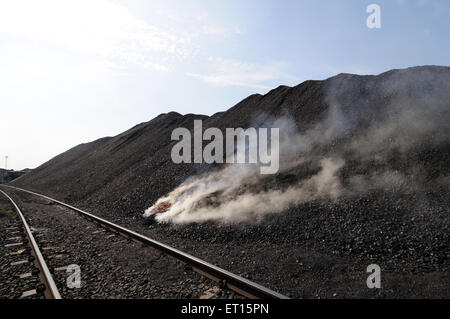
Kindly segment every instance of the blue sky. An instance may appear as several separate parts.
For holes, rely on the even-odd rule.
[[[2,122],[0,126],[0,168],[5,155],[9,156],[8,167],[16,169],[35,167],[73,146],[105,136],[115,135],[141,122],[147,121],[161,113],[169,112],[212,114],[229,108],[250,94],[263,93],[280,85],[296,85],[307,79],[324,79],[339,73],[377,74],[390,69],[429,64],[450,65],[450,2],[446,0],[393,0],[387,1],[333,0],[288,1],[250,0],[243,1],[223,0],[186,1],[110,0],[0,0],[0,101]],[[381,29],[370,29],[366,27],[367,5],[375,3],[381,7]]]

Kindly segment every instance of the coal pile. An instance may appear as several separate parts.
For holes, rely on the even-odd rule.
[[[80,145],[54,158],[12,184],[47,194],[81,207],[170,244],[294,297],[449,297],[449,197],[450,67],[427,66],[391,71],[375,76],[341,74],[323,81],[307,81],[295,87],[281,86],[264,95],[252,95],[228,110],[211,116],[172,113],[162,114],[119,135]],[[191,177],[198,178],[219,172],[223,167],[194,164],[174,164],[170,157],[173,143],[170,138],[172,130],[179,127],[192,129],[194,119],[202,119],[204,128],[279,126],[286,130],[285,153],[281,150],[281,168],[277,175],[245,179],[228,200],[242,201],[242,211],[229,216],[246,217],[223,220],[213,215],[220,210],[213,211],[210,219],[185,222],[149,223],[140,216],[144,211]],[[384,272],[383,290],[369,290],[365,284],[367,264],[378,263]],[[242,199],[259,195],[263,199],[273,195],[276,205],[263,211],[244,206]],[[219,192],[208,196],[204,206],[216,201],[224,201]]]

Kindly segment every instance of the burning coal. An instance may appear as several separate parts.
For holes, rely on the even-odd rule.
[[[306,202],[315,200],[332,201],[338,198],[379,190],[401,192],[417,192],[427,180],[425,172],[427,163],[419,162],[410,158],[425,147],[448,148],[450,115],[448,79],[427,78],[427,74],[421,74],[417,78],[408,80],[412,83],[419,81],[436,83],[435,87],[426,91],[412,92],[405,88],[405,82],[397,82],[395,75],[385,79],[377,89],[377,93],[386,97],[378,104],[371,104],[364,101],[352,101],[348,97],[354,88],[342,86],[342,82],[330,83],[327,88],[328,111],[322,119],[307,127],[298,128],[295,120],[289,115],[279,118],[265,118],[263,125],[280,128],[280,174],[285,173],[296,177],[288,183],[280,183],[276,180],[269,180],[259,173],[258,164],[232,164],[219,171],[190,178],[145,211],[144,217],[153,215],[158,222],[179,224],[212,221],[224,223],[258,222],[268,214],[276,214]],[[440,176],[438,181],[448,186],[449,176]],[[163,211],[161,205],[166,205]]]
[[[185,183],[173,191],[166,197],[162,198],[145,212],[144,216],[148,217],[164,203],[169,202],[174,203],[166,212],[157,214],[155,219],[160,222],[187,223],[193,222],[216,221],[228,223],[257,220],[269,213],[279,213],[289,207],[306,201],[323,197],[335,198],[340,195],[340,183],[335,174],[343,164],[343,160],[325,159],[321,161],[321,168],[320,172],[301,184],[284,189],[266,191],[257,193],[247,192],[239,193],[239,188],[244,178],[232,165],[220,172]]]
[[[264,183],[265,176],[260,173],[258,164],[236,164],[230,165],[219,171],[196,177],[190,178],[166,196],[160,199],[152,206],[145,211],[144,217],[154,217],[156,221],[164,223],[170,222],[178,224],[196,222],[215,221],[227,223],[259,221],[265,215],[271,213],[279,213],[290,207],[311,200],[323,198],[332,199],[341,195],[341,184],[337,175],[338,171],[344,164],[344,160],[338,157],[318,158],[319,170],[309,178],[287,187],[277,187],[267,190],[257,190],[259,184]],[[280,149],[282,170],[285,171],[311,160],[307,155],[315,142],[306,135],[298,135],[296,125],[292,118],[282,116],[282,118],[266,120],[272,127],[280,127]],[[167,209],[161,210],[160,206],[172,203]],[[334,112],[331,116],[335,116]]]

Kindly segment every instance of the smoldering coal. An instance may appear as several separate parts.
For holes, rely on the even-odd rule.
[[[180,187],[160,201],[169,201],[174,203],[168,212],[156,215],[156,220],[160,222],[187,223],[193,222],[216,221],[227,223],[259,221],[266,213],[279,213],[291,206],[300,204],[309,200],[325,197],[335,198],[340,195],[341,186],[336,173],[343,164],[342,160],[325,159],[320,162],[322,168],[319,173],[301,184],[284,189],[276,189],[258,193],[246,192],[240,194],[236,192],[238,184],[230,184],[220,196],[214,205],[200,205],[201,201],[224,187],[224,181],[219,178],[214,180],[209,177],[204,180],[200,179],[192,183]],[[227,178],[232,179],[237,176],[232,173]],[[152,211],[152,206],[147,213]]]
[[[351,75],[341,75],[327,83],[325,88],[328,111],[320,120],[308,126],[297,127],[297,123],[289,113],[282,117],[274,118],[267,116],[258,124],[280,128],[280,173],[306,171],[314,172],[290,185],[269,184],[263,191],[257,186],[266,182],[254,165],[230,165],[220,171],[190,178],[147,210],[146,215],[161,201],[170,201],[173,205],[169,211],[155,217],[158,222],[184,223],[214,221],[229,223],[260,221],[267,214],[280,213],[291,207],[313,200],[333,201],[338,198],[384,190],[399,192],[421,192],[428,180],[427,163],[420,160],[420,155],[432,148],[442,149],[448,147],[450,127],[450,82],[444,78],[436,80],[436,75],[425,71],[416,73],[405,81],[395,73],[391,76],[385,75],[383,81],[375,87],[370,78],[363,84],[357,76],[347,81],[340,80]],[[377,96],[371,98],[380,104],[368,103],[364,100],[355,100],[350,97],[355,90],[373,90]],[[441,176],[440,181],[448,184],[448,177]],[[439,84],[431,87],[426,85],[427,81]],[[292,110],[292,106],[285,108]]]

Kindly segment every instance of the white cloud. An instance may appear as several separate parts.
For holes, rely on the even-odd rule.
[[[188,34],[170,32],[136,17],[125,7],[110,2],[106,0],[78,0],[74,1],[52,0],[13,0],[0,0],[0,33],[6,33],[41,41],[86,54],[93,54],[123,62],[136,63],[157,70],[166,71],[169,67],[161,63],[163,55],[167,61],[167,55],[179,58],[187,56],[189,52],[188,47],[190,38]]]
[[[282,72],[282,69],[286,66],[282,63],[274,63],[263,65],[247,63],[232,59],[214,58],[210,57],[208,60],[208,66],[211,71],[203,74],[191,72],[187,73],[187,75],[198,79],[208,84],[222,86],[233,86],[246,87],[260,89],[269,89],[273,86],[269,83],[270,81],[292,79],[293,77]]]
[[[225,27],[210,25],[202,25],[202,30],[205,35],[222,36],[228,36],[233,34],[236,35],[242,35],[246,32],[243,32],[240,28],[236,27],[233,28]]]

